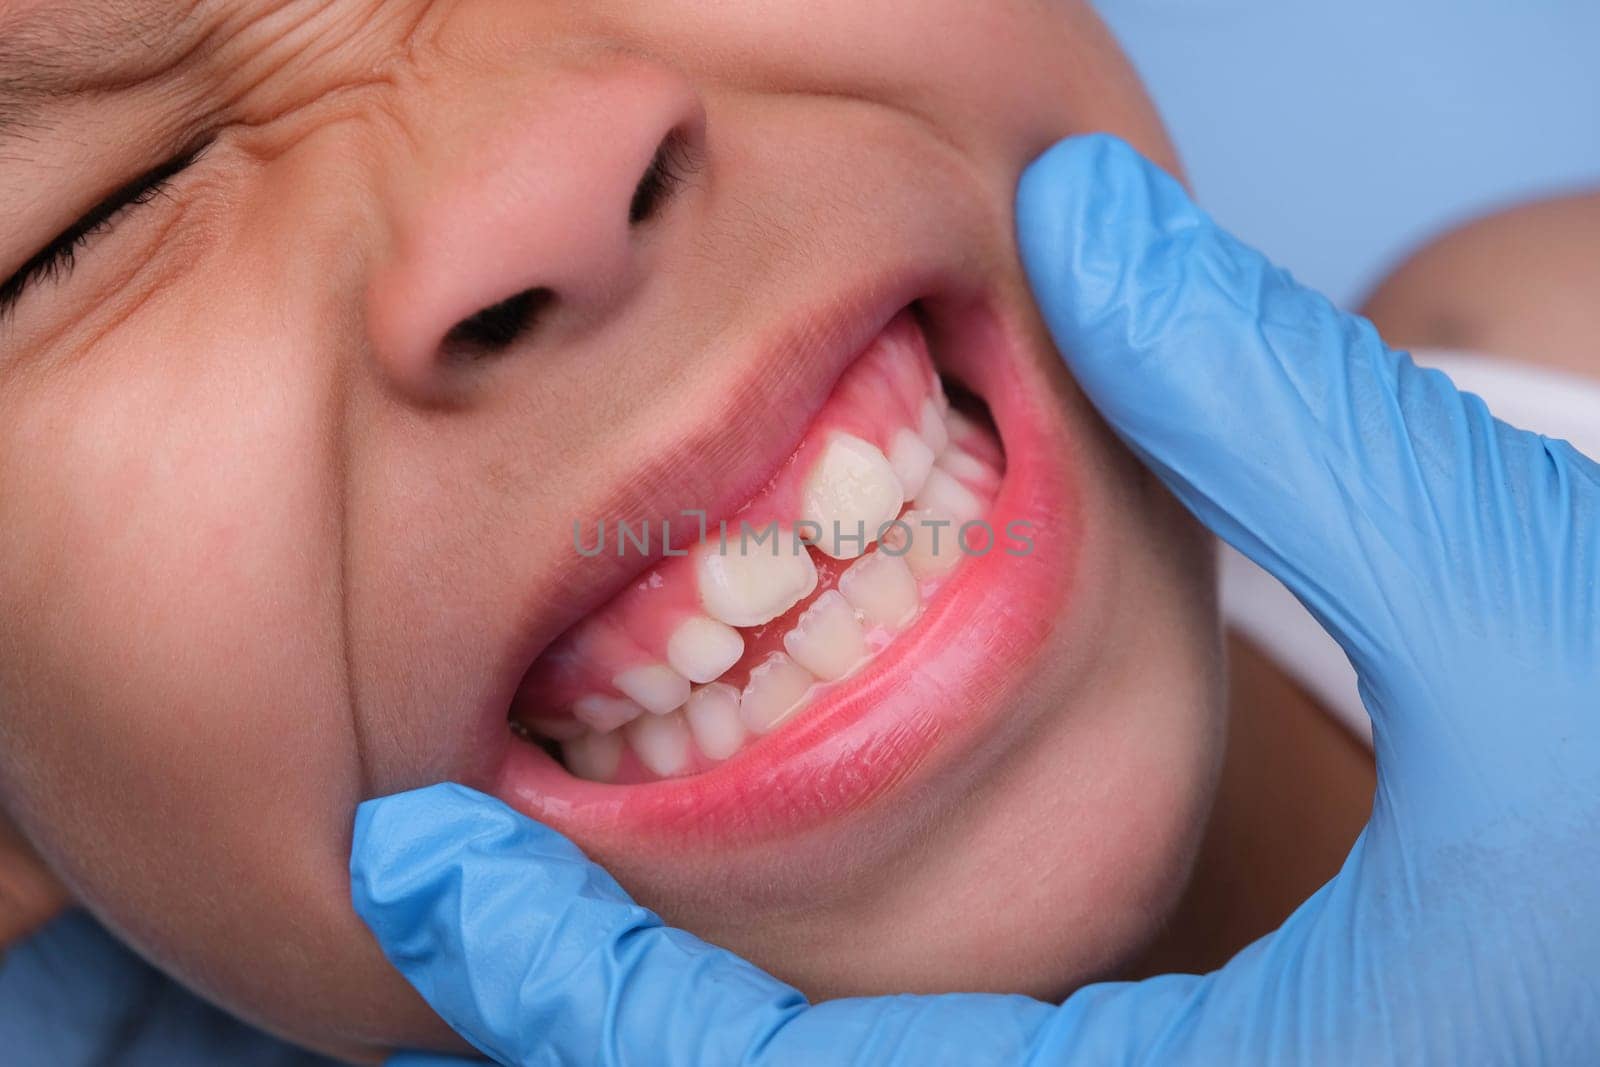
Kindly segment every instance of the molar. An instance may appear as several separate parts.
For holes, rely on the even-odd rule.
[[[803,518],[821,530],[817,547],[833,558],[848,559],[863,554],[881,526],[895,519],[905,502],[905,492],[888,458],[876,446],[849,433],[833,433],[805,483],[803,494]]]
[[[582,736],[562,743],[562,751],[566,768],[577,777],[596,782],[609,782],[615,777],[623,747],[623,739],[618,732],[603,733],[587,732]]]

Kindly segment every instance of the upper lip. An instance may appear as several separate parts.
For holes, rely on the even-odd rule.
[[[702,511],[710,524],[733,513],[769,482],[798,446],[840,376],[899,312],[939,284],[924,273],[905,269],[839,291],[804,306],[754,344],[737,380],[710,386],[724,403],[721,410],[708,402],[707,413],[607,498],[598,515],[569,517],[589,532],[597,521],[647,523],[658,533],[663,522],[672,523],[674,548],[682,548],[682,535],[699,529],[683,512]],[[524,677],[541,652],[566,630],[605,604],[664,555],[659,536],[644,551],[604,552],[585,559],[575,549],[562,588],[530,590],[518,626],[502,662],[486,714],[504,718]],[[714,456],[714,490],[696,493],[694,483],[703,482],[707,456]],[[702,478],[690,477],[698,464]]]

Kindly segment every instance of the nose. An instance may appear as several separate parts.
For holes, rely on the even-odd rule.
[[[367,296],[367,330],[377,372],[401,393],[421,401],[433,400],[464,362],[510,352],[548,316],[561,315],[564,332],[612,312],[642,280],[639,232],[661,190],[659,164],[665,152],[696,151],[704,129],[704,107],[691,85],[675,73],[633,56],[611,56],[574,60],[517,80],[475,78],[470,92],[429,92],[425,119],[412,128],[384,186],[390,233],[389,254],[373,273]]]

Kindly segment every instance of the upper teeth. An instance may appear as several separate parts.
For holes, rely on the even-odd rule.
[[[895,519],[905,502],[905,492],[890,462],[881,449],[847,432],[833,434],[804,487],[803,517],[821,530],[817,548],[835,558],[848,559],[862,555],[881,527]]]
[[[731,627],[754,627],[779,617],[815,590],[818,578],[815,565],[803,547],[798,547],[791,533],[780,530],[775,544],[756,544],[754,538],[731,535],[725,545],[705,545],[697,550],[697,583],[701,603],[708,615]]]

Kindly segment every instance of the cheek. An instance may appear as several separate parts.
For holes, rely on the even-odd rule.
[[[143,345],[88,353],[7,411],[8,456],[48,456],[48,464],[0,470],[8,491],[0,512],[0,589],[4,589],[4,740],[0,777],[10,806],[76,893],[135,947],[225,1004],[246,1004],[269,1020],[299,1024],[342,998],[316,984],[364,971],[382,985],[384,973],[348,906],[345,850],[360,778],[342,665],[337,511],[322,471],[330,471],[326,413],[284,383],[309,381],[292,351],[197,350],[189,330],[146,324]],[[267,324],[252,324],[233,336],[273,336]]]

